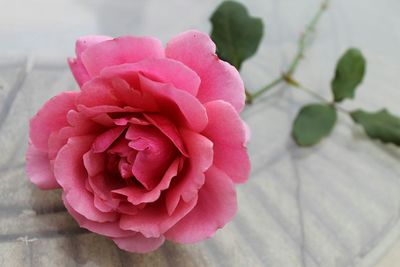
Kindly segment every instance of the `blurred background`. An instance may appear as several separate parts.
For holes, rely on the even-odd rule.
[[[359,127],[354,126],[346,116],[340,115],[338,124],[331,136],[314,148],[297,148],[290,137],[291,123],[300,106],[314,100],[284,86],[276,87],[241,113],[253,132],[249,147],[252,163],[252,174],[248,183],[238,187],[239,212],[234,221],[218,232],[214,238],[198,244],[183,246],[168,242],[155,252],[144,255],[130,254],[117,249],[111,241],[80,229],[63,207],[58,191],[40,191],[28,182],[24,172],[24,156],[28,140],[28,120],[47,99],[61,91],[78,89],[66,65],[66,57],[74,55],[74,40],[83,35],[149,35],[157,37],[165,43],[177,33],[193,28],[208,32],[212,29],[208,19],[220,1],[216,0],[145,0],[57,0],[0,0],[0,266],[284,266],[374,266],[379,267],[400,266],[400,153],[398,148],[369,140]],[[327,97],[336,61],[348,47],[358,47],[363,53],[368,61],[366,78],[357,92],[357,100],[343,103],[346,108],[361,107],[373,111],[385,106],[395,114],[400,115],[400,64],[400,0],[332,0],[318,27],[314,40],[295,76],[298,80]],[[320,0],[242,0],[252,15],[264,18],[265,34],[257,55],[243,65],[242,76],[249,90],[255,90],[273,79],[286,68],[297,48],[297,40],[305,25],[319,7]]]

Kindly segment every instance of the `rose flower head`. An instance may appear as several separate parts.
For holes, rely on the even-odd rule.
[[[133,252],[147,252],[157,249],[166,239],[179,243],[193,243],[210,237],[234,217],[237,207],[235,184],[246,182],[249,174],[250,164],[246,148],[247,134],[246,127],[238,114],[244,107],[245,96],[243,83],[237,69],[215,56],[215,45],[206,34],[196,31],[190,31],[181,34],[169,41],[165,48],[156,38],[127,36],[116,38],[101,36],[87,36],[79,39],[76,44],[76,58],[69,60],[69,66],[80,87],[79,91],[63,92],[49,100],[30,121],[30,140],[27,155],[27,173],[31,181],[42,189],[62,189],[62,197],[66,208],[81,227],[112,239],[122,249]]]

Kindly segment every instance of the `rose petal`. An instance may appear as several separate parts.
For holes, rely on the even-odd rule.
[[[148,92],[153,95],[161,109],[161,113],[167,115],[172,120],[178,120],[179,124],[187,126],[195,131],[202,131],[205,127],[207,123],[207,116],[203,105],[193,96],[181,90],[178,90],[169,84],[165,84],[153,81],[143,75],[139,75],[140,82],[142,91]]]
[[[29,134],[31,142],[38,149],[43,151],[47,151],[48,147],[48,140],[51,133],[60,129],[68,125],[67,118],[67,112],[75,108],[75,102],[77,95],[78,97],[79,92],[67,91],[68,92],[63,92],[47,101],[44,105],[30,121],[30,130]]]
[[[102,36],[86,36],[79,38],[76,43],[76,50],[75,48],[77,58],[75,59],[69,58],[68,61],[71,70],[75,79],[80,86],[90,79],[90,77],[85,67],[82,63],[81,58],[81,53],[87,49],[89,47],[101,42],[112,39],[110,38],[112,37]]]
[[[94,153],[100,153],[106,151],[121,135],[124,131],[127,128],[123,126],[117,126],[115,127],[110,129],[96,137],[95,141],[93,142],[92,149]]]
[[[176,154],[176,150],[171,142],[154,127],[148,126],[131,125],[126,134],[127,139],[132,140],[129,145],[139,151],[138,153],[132,167],[132,172],[136,179],[141,182],[144,187],[148,190],[153,189],[160,181],[163,175],[172,161]]]
[[[233,182],[231,180],[226,174],[215,167],[211,167],[206,173],[206,178],[205,183],[199,191],[197,205],[184,217],[169,230],[165,234],[166,238],[175,242],[184,243],[194,243],[211,237],[218,229],[222,227],[233,218],[236,213],[237,209],[236,193]]]
[[[96,134],[102,131],[102,127],[85,117],[81,114],[74,110],[70,110],[67,115],[67,120],[71,126],[67,126],[61,129],[57,132],[52,132],[49,137],[48,142],[48,149],[49,159],[55,159],[59,150],[66,144],[68,139],[74,136],[91,135]]]
[[[101,114],[108,113],[106,114],[121,113],[128,113],[141,112],[144,110],[142,110],[127,106],[125,107],[121,107],[109,105],[99,105],[91,107],[88,107],[84,105],[79,105],[78,103],[77,108],[77,109],[80,113],[89,118],[94,117]]]
[[[172,180],[178,173],[179,166],[182,159],[176,158],[169,167],[158,185],[150,191],[145,190],[135,187],[137,186],[132,186],[121,188],[116,190],[112,190],[113,194],[119,194],[127,197],[128,201],[135,205],[138,205],[142,203],[147,203],[156,201],[160,197],[161,191],[168,188]]]
[[[118,212],[123,213],[121,214],[136,215],[138,213],[141,208],[144,208],[140,206],[135,206],[130,203],[125,201],[121,201],[117,208]]]
[[[145,92],[144,93],[140,91],[135,89],[139,87],[138,83],[139,81],[138,74],[132,73],[129,78],[132,80],[135,76],[135,82],[133,87],[126,81],[118,77],[114,77],[110,79],[112,85],[111,90],[112,95],[124,102],[124,104],[133,107],[139,108],[148,112],[157,111],[158,107],[151,95]]]
[[[109,237],[126,237],[137,234],[134,232],[123,230],[119,227],[119,221],[113,222],[103,222],[101,223],[94,221],[89,220],[80,214],[73,208],[71,206],[68,201],[66,201],[64,193],[62,197],[65,206],[68,211],[81,227],[89,230],[95,233]]]
[[[87,82],[82,86],[80,95],[77,99],[77,104],[87,106],[85,107],[108,106],[122,106],[122,100],[115,97],[112,93],[113,88],[108,82],[101,78],[94,78]]]
[[[197,195],[198,191],[204,184],[204,173],[211,165],[213,161],[213,146],[212,142],[203,136],[197,133],[185,130],[182,130],[181,134],[188,150],[189,157],[185,163],[184,169],[176,179],[178,182],[166,192],[166,205],[168,213],[172,214],[179,202],[181,198],[187,202]]]
[[[89,35],[87,36],[83,36],[79,38],[78,39],[76,42],[75,50],[77,57],[80,57],[82,53],[88,49],[90,47],[99,43],[109,40],[113,39],[112,38],[108,36],[98,35]]]
[[[111,192],[116,189],[120,188],[125,185],[125,184],[122,179],[115,179],[117,178],[111,176],[104,173],[102,173],[96,176],[89,176],[88,178],[89,184],[92,189],[93,193],[98,197],[104,200],[112,199],[111,198]]]
[[[119,107],[132,110],[132,112],[144,111],[153,112],[158,111],[158,107],[150,93],[137,90],[139,87],[139,79],[137,74],[135,74],[130,78],[134,80],[136,84],[133,88],[128,82],[116,77],[110,79],[102,77],[98,77],[86,82],[82,88],[81,93],[77,101],[78,108],[80,105],[93,108],[100,106],[105,107],[111,106],[115,109]]]
[[[159,59],[152,58],[132,64],[124,64],[107,68],[102,71],[101,76],[109,78],[120,77],[126,80],[130,80],[132,75],[139,72],[152,79],[164,83],[171,83],[174,87],[185,91],[195,96],[197,95],[198,89],[201,81],[197,73],[183,64],[181,62],[165,58],[157,58]]]
[[[145,125],[149,125],[150,123],[146,120],[142,118],[138,117],[140,116],[127,115],[126,117],[122,117],[114,119],[113,120],[115,124],[119,126],[123,126],[128,125],[128,123],[132,124]]]
[[[110,203],[101,198],[94,195],[94,206],[102,212],[111,212],[116,210],[117,205],[114,206],[110,205]]]
[[[227,63],[218,59],[215,53],[216,49],[215,45],[207,34],[196,31],[189,31],[179,35],[174,38],[167,44],[166,53],[167,57],[180,61],[195,71],[200,76],[201,82],[197,97],[203,103],[215,100],[223,100],[232,104],[239,113],[243,109],[245,102],[245,94],[243,82],[238,72],[234,67]]]
[[[93,201],[93,196],[86,188],[85,182],[87,178],[87,173],[83,164],[83,155],[89,150],[94,137],[92,136],[82,136],[78,137],[73,137],[69,139],[67,143],[59,152],[55,160],[54,167],[54,173],[57,181],[65,191],[65,201],[76,211],[88,219],[93,221],[102,222],[113,221],[117,218],[117,214],[113,213],[104,213],[95,208]]]
[[[94,203],[96,207],[100,210],[104,212],[109,212],[112,210],[116,210],[120,201],[120,200],[112,197],[111,193],[112,191],[125,185],[121,179],[114,179],[116,178],[103,173],[96,176],[89,176],[88,179],[89,185],[92,189],[94,196]],[[108,209],[104,208],[105,205],[106,206],[112,209]],[[101,206],[100,208],[97,206]]]
[[[165,117],[161,115],[157,114],[147,113],[149,114],[144,114],[145,118],[161,131],[161,132],[169,138],[184,156],[187,156],[187,152],[182,140],[182,138],[179,133],[178,129],[176,127],[170,120]]]
[[[163,236],[161,236],[157,238],[147,238],[142,235],[142,234],[139,233],[135,235],[130,237],[113,238],[113,240],[119,248],[125,250],[129,252],[138,253],[145,253],[156,250],[158,248],[164,243],[165,239]]]
[[[121,139],[117,140],[113,146],[107,150],[107,153],[111,154],[115,154],[120,156],[121,157],[127,157],[131,152],[135,152],[132,148],[128,146],[129,140],[128,140],[124,138],[119,138]]]
[[[60,187],[55,178],[53,173],[47,153],[39,150],[32,144],[30,144],[27,151],[26,156],[26,162],[27,160],[26,168],[27,174],[31,182],[35,184],[42,189],[55,189]]]
[[[120,221],[120,225],[121,229],[141,232],[146,238],[159,237],[165,232],[173,226],[193,209],[197,202],[197,197],[193,197],[191,201],[185,202],[180,202],[172,214],[168,214],[165,208],[165,206],[158,202],[146,205],[146,207],[133,216],[127,215],[121,215]]]
[[[72,73],[75,79],[79,86],[82,86],[86,81],[90,80],[90,77],[86,69],[80,60],[73,58],[69,58],[68,57],[67,62]]]
[[[88,173],[89,176],[95,176],[104,171],[105,169],[105,161],[106,159],[104,154],[102,153],[94,153],[93,150],[90,150],[84,154],[83,157],[83,161],[85,168]]]
[[[109,66],[119,65],[125,63],[134,63],[149,58],[160,58],[164,57],[164,49],[160,41],[157,39],[149,37],[144,37],[124,36],[99,43],[88,48],[81,54],[81,59],[89,75],[92,77],[100,74],[101,70]]]
[[[214,143],[214,165],[216,166],[230,176],[235,183],[242,183],[247,181],[250,171],[250,161],[245,144],[247,140],[247,136],[246,129],[244,124],[235,110],[229,103],[222,101],[213,101],[206,104],[205,105],[208,114],[209,122],[206,128],[202,133]]]

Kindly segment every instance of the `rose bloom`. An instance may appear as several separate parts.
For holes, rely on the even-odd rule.
[[[210,237],[234,217],[237,210],[235,184],[245,182],[249,176],[250,164],[246,148],[247,134],[246,128],[238,113],[243,109],[245,97],[243,83],[236,69],[216,56],[215,45],[205,33],[190,31],[181,34],[170,41],[164,49],[159,40],[148,37],[125,36],[113,39],[105,36],[89,36],[79,39],[76,44],[76,58],[68,60],[71,70],[80,87],[80,91],[63,92],[49,100],[30,121],[30,141],[27,153],[27,173],[31,181],[44,190],[61,188],[63,201],[67,209],[81,227],[110,238],[122,249],[133,252],[147,252],[157,249],[166,239],[180,243],[193,243]]]

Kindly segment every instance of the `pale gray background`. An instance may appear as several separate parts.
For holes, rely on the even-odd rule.
[[[47,99],[61,91],[77,89],[64,58],[73,55],[74,40],[84,34],[104,34],[114,36],[126,34],[151,35],[158,37],[165,43],[171,36],[193,27],[207,32],[211,29],[208,18],[219,2],[215,0],[145,0],[113,0],[0,0],[0,168],[0,266],[270,266],[274,267],[319,266],[374,266],[398,239],[400,232],[400,179],[399,150],[393,146],[372,142],[345,115],[340,115],[338,124],[330,137],[314,148],[302,149],[296,147],[290,137],[291,122],[299,107],[312,99],[284,86],[277,88],[245,110],[242,115],[252,129],[250,148],[252,164],[252,174],[248,184],[238,187],[239,211],[234,221],[209,240],[195,245],[176,245],[168,242],[158,251],[145,255],[130,254],[117,249],[111,241],[80,229],[62,206],[59,192],[40,191],[28,182],[24,173],[24,155],[27,145],[27,121]],[[365,81],[357,93],[357,101],[344,103],[346,107],[364,106],[372,111],[386,105],[392,113],[400,114],[400,66],[400,0],[333,0],[329,10],[322,19],[314,42],[295,77],[306,85],[329,97],[329,84],[336,60],[345,49],[351,46],[360,47],[369,62]],[[244,65],[243,76],[248,88],[258,88],[283,71],[296,50],[296,41],[305,24],[319,6],[319,0],[243,0],[253,14],[263,17],[266,27],[266,35],[256,57]]]

